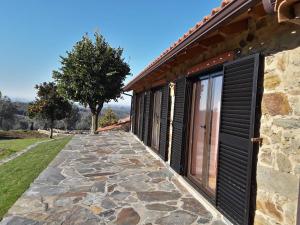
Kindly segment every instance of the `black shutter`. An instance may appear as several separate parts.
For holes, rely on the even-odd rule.
[[[167,161],[168,157],[168,153],[169,131],[169,106],[169,83],[162,88],[162,94],[161,113],[160,130],[160,134],[159,153],[160,155],[163,160]]]
[[[135,135],[136,133],[136,126],[135,122],[136,114],[136,95],[137,94],[133,93],[131,104],[131,117],[132,131]]]
[[[139,127],[138,136],[141,141],[143,138],[143,132],[144,128],[143,130],[144,124],[144,92],[142,93],[140,93],[138,97],[139,97],[140,101],[140,103],[139,107],[140,107],[139,111],[140,115],[139,120]]]
[[[219,156],[217,188],[217,199],[216,201],[218,209],[231,220],[234,224],[243,225],[248,225],[250,220],[249,214],[250,208],[251,184],[253,153],[253,144],[250,139],[255,135],[254,131],[255,127],[256,111],[258,101],[256,101],[257,95],[257,88],[260,60],[259,55],[252,55],[224,65],[224,77],[222,101],[219,148]]]
[[[145,94],[145,101],[144,106],[145,104],[144,119],[144,126],[143,124],[144,130],[143,137],[143,141],[145,145],[149,146],[149,139],[150,117],[150,111],[151,95],[151,91],[147,91]]]
[[[183,174],[185,165],[185,148],[186,144],[187,116],[187,93],[189,89],[189,84],[184,76],[184,78],[176,80],[175,93],[174,118],[173,119],[172,140],[171,161],[170,163],[172,168],[179,174]]]

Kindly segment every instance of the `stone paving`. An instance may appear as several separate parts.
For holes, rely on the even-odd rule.
[[[212,214],[208,211],[185,190],[163,164],[152,156],[130,133],[116,132],[102,133],[96,136],[84,135],[77,135],[71,141],[57,156],[47,169],[43,171],[30,187],[14,205],[3,220],[0,225],[40,225],[44,224],[51,225],[77,225],[81,224],[90,225],[185,225],[207,224],[220,225],[224,223],[213,218]]]

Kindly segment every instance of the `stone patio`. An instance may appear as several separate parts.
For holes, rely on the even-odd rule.
[[[81,224],[90,225],[184,225],[207,224],[220,225],[224,223],[217,220],[196,200],[185,190],[163,164],[152,156],[130,133],[120,132],[107,132],[96,136],[82,135],[75,136],[69,144],[64,148],[50,165],[34,182],[31,186],[14,205],[3,220],[0,225],[36,225],[47,224],[56,225],[60,224],[69,225]]]

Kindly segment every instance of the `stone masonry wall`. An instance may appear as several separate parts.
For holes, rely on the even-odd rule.
[[[263,138],[263,144],[259,151],[257,169],[257,195],[256,208],[255,225],[273,225],[277,224],[284,225],[292,225],[296,224],[296,219],[299,190],[300,164],[300,47],[293,49],[269,55],[265,59],[264,90],[262,105],[262,112],[260,133]]]

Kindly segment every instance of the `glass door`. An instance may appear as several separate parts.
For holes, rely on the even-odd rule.
[[[138,94],[136,98],[136,118],[135,122],[136,126],[136,134],[139,136],[141,134],[142,128],[142,124],[143,120],[142,122],[143,107],[142,100],[143,102],[142,98],[144,97],[143,94]]]
[[[220,118],[221,98],[223,78],[222,74],[212,74],[203,79],[199,80],[193,84],[192,93],[191,121],[190,126],[189,154],[188,173],[188,178],[194,183],[210,195],[214,195],[216,187],[217,165],[219,130]]]
[[[152,130],[151,147],[156,151],[160,150],[159,149],[160,131],[161,112],[161,106],[162,94],[161,90],[158,90],[154,92],[153,97],[153,103],[152,122]]]
[[[140,95],[137,95],[136,100],[136,115],[135,119],[136,129],[136,134],[139,134],[140,130],[140,119],[141,115],[139,114],[141,114],[140,105],[141,101],[140,103],[141,98],[140,100]]]
[[[207,111],[208,89],[209,80],[207,78],[206,80],[202,80],[193,84],[192,114],[191,116],[192,120],[191,127],[192,131],[190,137],[190,164],[189,173],[191,179],[198,183],[203,183],[203,161],[205,146],[206,129]]]

